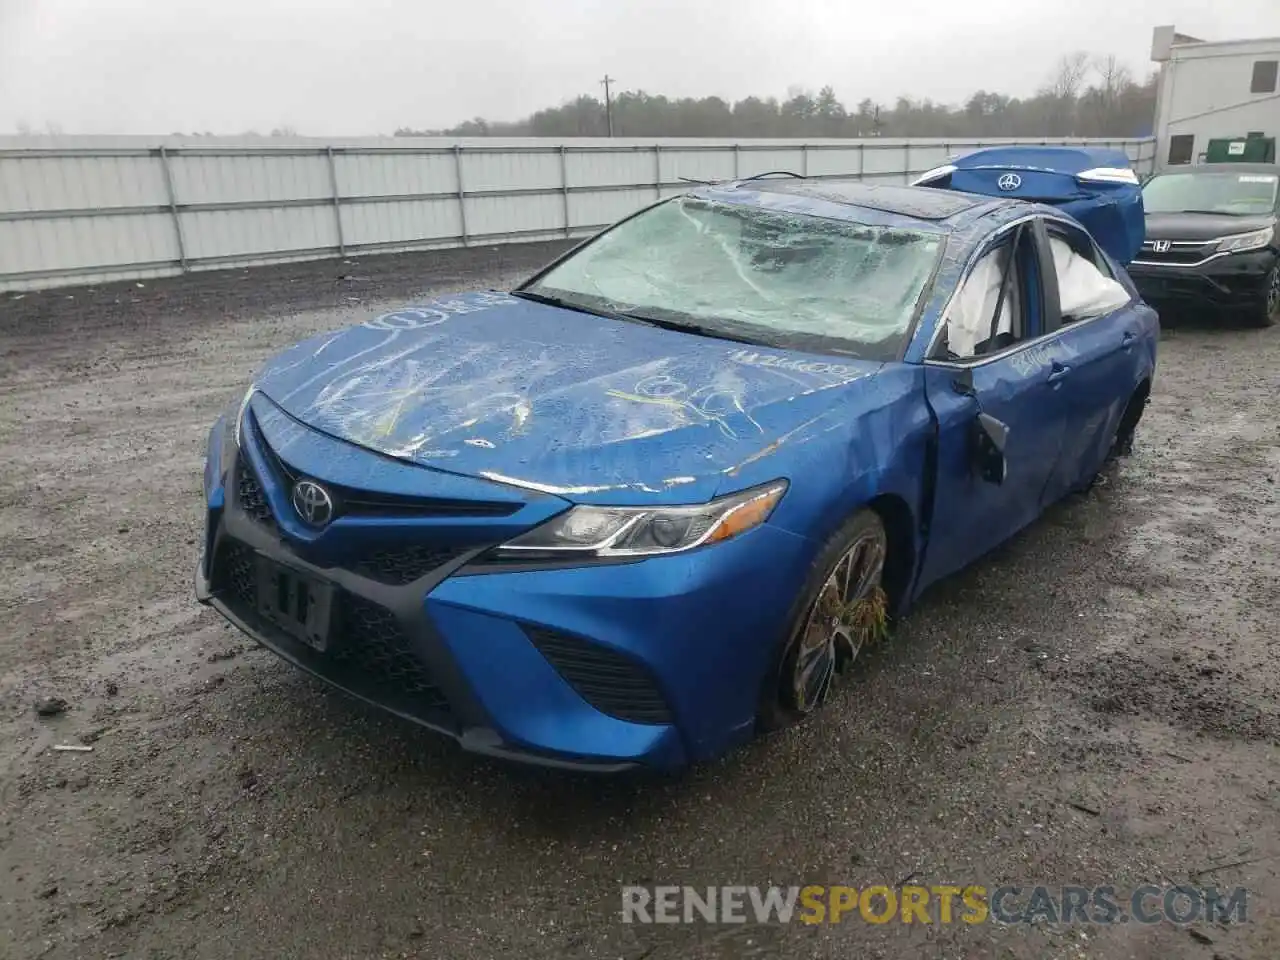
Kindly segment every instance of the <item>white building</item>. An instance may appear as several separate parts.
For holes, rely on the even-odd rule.
[[[1277,69],[1280,64],[1280,38],[1209,42],[1178,33],[1173,26],[1161,26],[1154,29],[1152,60],[1160,64],[1155,130],[1157,141],[1157,167],[1200,161],[1211,138],[1244,137],[1251,133],[1280,138],[1280,88]]]

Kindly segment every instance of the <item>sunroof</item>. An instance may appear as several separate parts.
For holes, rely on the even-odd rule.
[[[938,189],[884,184],[870,184],[854,180],[807,181],[803,180],[752,181],[751,188],[757,190],[792,194],[922,219],[943,220],[987,201],[983,198]]]

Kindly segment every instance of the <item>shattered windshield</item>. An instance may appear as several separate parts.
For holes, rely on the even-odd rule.
[[[581,306],[772,345],[831,350],[875,359],[895,356],[945,241],[941,233],[868,225],[685,197],[666,202],[622,223],[549,272],[526,290]]]

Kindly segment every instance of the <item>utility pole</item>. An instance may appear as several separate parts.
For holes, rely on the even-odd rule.
[[[606,113],[608,136],[613,138],[614,132],[611,101],[610,85],[617,81],[606,74],[601,82],[604,87],[606,103]]]

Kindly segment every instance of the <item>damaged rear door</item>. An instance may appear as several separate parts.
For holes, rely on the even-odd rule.
[[[922,585],[958,570],[1014,534],[1040,514],[1042,492],[1057,462],[1066,428],[1066,411],[1051,401],[1063,372],[1041,358],[1036,338],[1042,331],[1043,304],[1042,265],[1031,219],[1010,226],[990,240],[958,286],[924,361],[926,399],[937,423],[935,483],[928,541],[921,572]]]
[[[1111,266],[1092,242],[1090,236],[1067,221],[1049,217],[1037,219],[1036,241],[1042,248],[1042,259],[1054,267],[1045,277],[1045,351],[1068,371],[1052,401],[1068,422],[1058,462],[1044,492],[1045,507],[1088,482],[1103,465],[1127,403],[1140,380],[1147,329],[1141,311],[1145,310],[1115,277]]]

